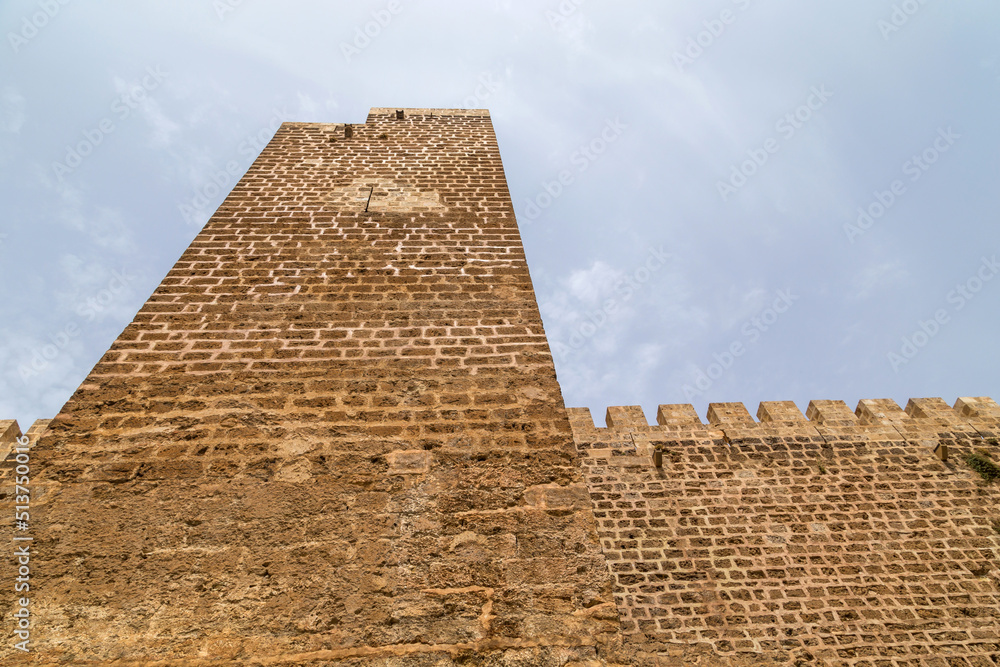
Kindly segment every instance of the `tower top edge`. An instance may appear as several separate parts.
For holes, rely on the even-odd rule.
[[[452,116],[467,116],[490,117],[489,109],[469,109],[447,108],[417,108],[395,107],[372,107],[369,111],[369,116],[376,115],[384,115],[393,114],[398,111],[403,111],[405,115],[429,115]]]

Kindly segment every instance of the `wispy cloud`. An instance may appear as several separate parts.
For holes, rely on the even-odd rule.
[[[0,93],[0,130],[15,134],[19,133],[26,120],[26,100],[14,87],[4,87]]]
[[[118,105],[123,111],[134,112],[144,120],[152,130],[150,144],[152,148],[168,148],[180,132],[181,126],[168,117],[161,104],[154,96],[166,76],[157,68],[149,68],[156,76],[144,75],[141,85],[117,75],[112,82],[121,101],[126,99],[127,103]]]
[[[867,299],[878,293],[879,289],[894,288],[905,284],[910,274],[901,260],[897,259],[892,259],[867,266],[856,274],[853,280],[854,293],[849,296],[854,299]]]

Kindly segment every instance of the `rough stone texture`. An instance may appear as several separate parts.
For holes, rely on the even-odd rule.
[[[1000,657],[1000,484],[987,485],[963,463],[961,456],[982,448],[1000,462],[998,407],[991,399],[959,399],[954,409],[939,399],[913,399],[904,412],[892,400],[861,401],[855,414],[839,401],[814,401],[809,408],[809,421],[789,402],[761,403],[756,422],[742,404],[712,404],[709,424],[702,424],[689,405],[660,405],[656,426],[649,426],[638,406],[608,408],[607,428],[596,428],[587,409],[569,410],[597,520],[604,554],[614,577],[623,635],[644,653],[650,664],[687,664],[695,660],[692,651],[726,660],[777,664],[922,665],[996,665]],[[950,449],[947,462],[934,455],[939,445]],[[663,450],[663,468],[655,468],[653,452]]]
[[[1000,484],[985,485],[962,460],[977,449],[999,461],[1000,407],[989,398],[913,399],[904,410],[890,400],[865,400],[853,411],[840,401],[813,401],[804,417],[792,402],[762,403],[755,418],[740,404],[713,404],[704,425],[691,405],[662,405],[652,427],[638,406],[610,407],[600,429],[585,409],[564,409],[533,293],[489,115],[483,110],[373,109],[364,125],[285,124],[137,315],[56,418],[28,429],[32,463],[32,654],[0,645],[3,664],[444,666],[760,665],[769,664],[987,666],[1000,664]],[[0,421],[0,499],[10,512],[15,421]],[[0,614],[12,618],[14,562],[7,556],[0,563]]]
[[[56,662],[230,661],[241,664],[443,664],[547,664],[593,661],[618,626],[611,588],[532,288],[490,118],[486,112],[372,110],[367,123],[354,126],[286,123],[53,422],[34,452],[37,492],[47,491],[49,502],[35,507],[33,660]],[[0,648],[4,661],[21,659],[6,641]],[[4,594],[0,610],[10,612],[13,596]]]

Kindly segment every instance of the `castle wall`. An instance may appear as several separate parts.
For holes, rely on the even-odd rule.
[[[903,411],[893,401],[861,401],[855,414],[840,401],[812,401],[806,419],[791,402],[761,403],[756,422],[741,404],[713,404],[703,425],[690,405],[660,405],[656,426],[649,426],[640,407],[609,407],[604,428],[595,428],[588,409],[569,410],[622,620],[623,633],[650,656],[662,656],[674,665],[716,658],[727,664],[992,665],[1000,651],[1000,484],[985,484],[962,459],[971,452],[983,449],[1000,462],[1000,407],[990,399],[960,399],[953,409],[939,399],[915,399]],[[657,469],[654,458],[659,447],[663,466]]]

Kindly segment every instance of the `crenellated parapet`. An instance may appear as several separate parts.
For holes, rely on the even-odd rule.
[[[0,420],[0,461],[5,461],[15,445],[16,441],[25,434],[29,439],[29,446],[33,446],[41,435],[48,427],[51,420],[36,420],[28,430],[23,435],[17,420]]]
[[[863,399],[853,411],[843,401],[815,400],[810,402],[804,416],[792,401],[761,402],[754,418],[742,403],[713,403],[709,405],[706,424],[689,404],[659,405],[654,426],[650,424],[640,406],[612,406],[607,409],[604,428],[596,426],[588,408],[572,408],[567,411],[580,450],[631,450],[634,454],[647,455],[659,440],[677,443],[734,443],[775,441],[828,443],[832,441],[852,443],[894,442],[918,444],[947,457],[947,448],[959,446],[995,446],[1000,432],[1000,406],[989,397],[959,398],[952,407],[939,398],[911,398],[904,409],[891,399]]]
[[[36,420],[28,430],[23,435],[17,420],[0,420],[0,485],[7,483],[8,478],[12,478],[11,471],[15,464],[15,448],[20,446],[19,441],[22,437],[27,436],[27,446],[32,447],[36,444],[39,438],[48,427],[51,420]]]
[[[655,425],[650,425],[641,406],[612,406],[607,408],[604,427],[595,426],[589,408],[568,408],[570,420],[575,433],[590,435],[608,430],[619,433],[636,432],[671,432],[675,431],[764,428],[798,428],[804,426],[815,428],[853,428],[871,426],[894,426],[928,428],[982,429],[990,433],[1000,429],[1000,406],[991,397],[959,398],[952,408],[940,398],[911,398],[903,410],[893,399],[862,399],[853,412],[843,400],[812,400],[804,416],[792,401],[760,402],[755,419],[742,403],[711,403],[708,408],[707,423],[703,423],[691,404],[666,404],[658,406]]]

